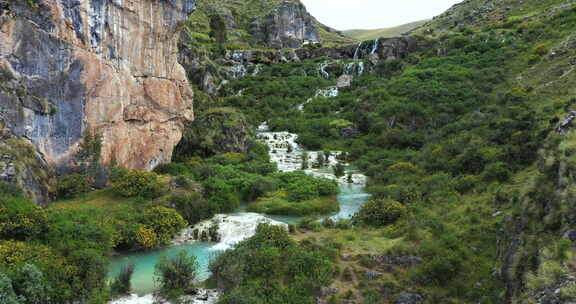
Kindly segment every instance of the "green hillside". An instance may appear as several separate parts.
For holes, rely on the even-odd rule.
[[[426,24],[429,20],[421,20],[393,27],[380,29],[373,29],[369,30],[361,29],[357,29],[347,30],[343,31],[345,35],[361,41],[367,40],[371,40],[380,38],[384,38],[397,37],[414,29]]]
[[[61,174],[57,187],[57,201],[46,208],[38,207],[14,186],[0,183],[0,304],[73,303],[106,304],[115,297],[131,294],[129,270],[111,282],[107,278],[107,266],[114,255],[135,256],[167,247],[183,228],[222,213],[260,212],[288,222],[288,227],[260,225],[251,236],[223,251],[213,251],[209,263],[210,279],[201,283],[194,280],[200,267],[192,257],[178,261],[159,258],[158,296],[171,299],[195,293],[198,286],[218,290],[218,304],[351,304],[463,304],[567,304],[576,302],[576,76],[576,5],[573,0],[467,0],[430,21],[422,21],[389,29],[348,31],[349,39],[319,24],[321,37],[330,37],[323,46],[310,44],[298,49],[273,49],[259,44],[248,31],[250,24],[276,7],[281,0],[222,1],[200,1],[198,10],[187,23],[178,54],[193,86],[196,120],[186,125],[171,163],[158,166],[153,173],[99,165],[100,137],[86,133],[79,148],[82,164],[74,174]],[[343,191],[357,187],[352,204],[366,197],[348,217],[335,217]],[[202,240],[218,241],[217,232],[223,221],[195,234]],[[412,37],[352,43],[412,31]],[[281,158],[299,170],[279,173]],[[366,175],[367,184],[354,184],[352,172]],[[264,121],[273,134],[256,132]],[[309,162],[308,153],[315,153],[314,162]]]

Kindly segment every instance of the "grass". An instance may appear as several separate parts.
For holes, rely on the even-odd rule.
[[[112,189],[107,189],[103,190],[99,190],[87,193],[72,199],[57,201],[51,204],[50,207],[52,209],[69,210],[84,211],[98,209],[113,209],[117,206],[122,205],[133,205],[141,199],[137,198],[124,198],[115,194]]]
[[[336,212],[339,210],[339,206],[337,198],[334,196],[329,197],[322,197],[307,201],[301,202],[292,202],[279,198],[261,199],[248,205],[247,211],[252,212],[274,215],[303,216],[328,214]]]
[[[405,276],[408,269],[401,267],[395,267],[387,270],[371,264],[369,256],[374,255],[386,254],[405,241],[403,238],[386,238],[384,229],[353,228],[348,230],[336,229],[324,229],[318,232],[308,231],[301,231],[291,236],[298,241],[310,241],[324,245],[341,247],[340,256],[335,265],[338,272],[333,282],[329,287],[338,289],[338,293],[332,297],[343,299],[353,294],[353,299],[360,303],[365,303],[365,291],[376,286],[393,285],[397,285],[398,277]],[[374,280],[367,280],[366,272],[375,270],[381,272],[383,276]],[[392,304],[395,294],[388,290],[386,295],[380,295]]]
[[[389,38],[401,36],[403,34],[421,26],[428,22],[430,20],[421,20],[393,27],[377,29],[356,29],[348,30],[344,31],[344,34],[349,37],[362,41],[368,40],[372,40],[380,38]]]

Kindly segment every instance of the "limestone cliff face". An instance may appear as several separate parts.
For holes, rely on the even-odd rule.
[[[161,163],[170,161],[173,149],[180,140],[184,123],[193,119],[192,104],[193,95],[183,69],[177,62],[177,44],[181,25],[195,8],[196,0],[35,0],[31,6],[25,1],[0,0],[0,118],[15,136],[28,139],[48,162],[54,164],[66,163],[76,150],[83,133],[87,129],[102,135],[103,141],[102,158],[104,162],[114,161],[123,167],[150,169]]]
[[[250,25],[250,33],[261,43],[269,47],[276,48],[297,48],[301,46],[305,43],[320,43],[320,35],[317,28],[315,19],[308,12],[303,4],[298,1],[285,1],[277,8],[269,14],[257,20]]]

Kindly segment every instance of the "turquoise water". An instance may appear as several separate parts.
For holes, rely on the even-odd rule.
[[[365,192],[365,186],[356,184],[341,184],[339,188],[340,188],[340,192],[338,196],[338,199],[340,207],[340,212],[331,218],[338,219],[348,219],[353,216],[368,199],[371,196]]]
[[[154,251],[129,254],[120,256],[113,258],[110,268],[109,278],[114,278],[124,266],[130,263],[135,263],[135,271],[132,278],[132,286],[133,292],[139,295],[149,294],[156,290],[154,282],[154,267],[162,255],[173,256],[183,250],[192,255],[196,256],[199,263],[199,280],[204,280],[208,278],[210,274],[208,268],[209,262],[219,251],[213,249],[214,243],[206,243],[198,242],[195,243],[170,247]],[[335,219],[348,219],[359,210],[359,209],[369,197],[363,185],[350,184],[340,185],[340,192],[338,199],[340,206],[340,212],[331,216]],[[302,217],[278,216],[267,216],[271,219],[289,224],[297,223]]]
[[[191,244],[170,247],[148,252],[135,253],[116,257],[112,259],[112,262],[110,267],[109,278],[115,278],[122,268],[130,263],[135,264],[135,270],[131,280],[132,286],[132,292],[141,296],[152,292],[156,290],[154,282],[154,268],[160,257],[164,255],[170,257],[177,255],[180,251],[185,251],[190,254],[196,256],[199,264],[199,281],[207,279],[210,274],[208,270],[208,266],[210,259],[218,252],[210,248],[215,244],[211,243],[196,242]]]

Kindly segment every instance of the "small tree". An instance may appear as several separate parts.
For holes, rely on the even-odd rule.
[[[84,133],[82,139],[80,143],[78,152],[76,153],[76,157],[92,176],[100,165],[100,161],[102,148],[102,136],[98,134],[92,133],[88,128]]]
[[[365,225],[377,227],[380,227],[393,224],[407,213],[407,208],[399,202],[386,199],[374,199],[366,203],[359,211],[355,218],[355,220]]]
[[[131,278],[134,272],[135,266],[132,262],[130,264],[123,266],[118,276],[114,280],[111,286],[112,292],[117,295],[122,295],[129,294],[131,289]]]
[[[47,303],[49,291],[43,274],[34,264],[25,264],[15,273],[13,283],[14,290],[21,298],[20,304],[30,304]]]
[[[342,163],[337,163],[333,168],[335,176],[338,178],[339,178],[345,175],[345,170],[344,165],[340,164]]]
[[[16,295],[13,288],[11,279],[9,277],[2,273],[0,273],[0,304],[20,304],[20,298],[16,296]]]
[[[307,152],[303,152],[305,153],[302,153],[302,162],[301,169],[304,170],[308,169],[309,167],[309,165],[308,160],[309,156]]]
[[[324,158],[324,152],[318,152],[316,160],[316,163],[313,165],[317,168],[322,168],[324,165],[325,156]]]
[[[193,282],[196,278],[198,269],[198,263],[195,256],[189,255],[183,250],[179,254],[171,258],[163,256],[155,267],[155,280],[159,286],[161,294],[169,299],[176,298],[185,293],[189,288],[193,287]]]
[[[347,182],[350,184],[354,183],[353,176],[353,175],[349,173],[347,177]]]

